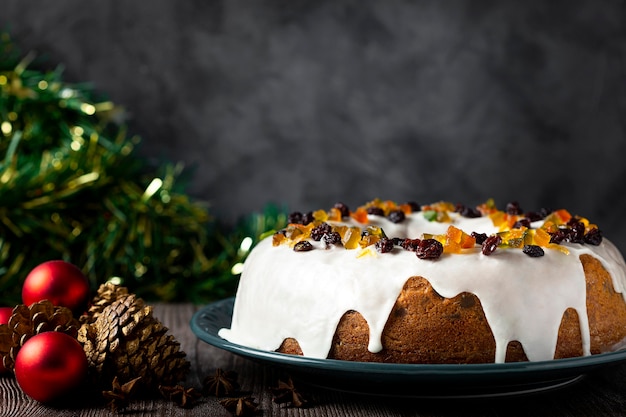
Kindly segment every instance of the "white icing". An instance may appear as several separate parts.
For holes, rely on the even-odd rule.
[[[498,250],[489,256],[483,255],[477,247],[463,254],[443,254],[438,260],[420,260],[414,253],[396,247],[391,253],[379,254],[372,248],[367,256],[361,256],[361,250],[347,250],[338,245],[325,250],[320,242],[312,242],[317,249],[307,252],[294,252],[288,245],[272,246],[272,239],[267,237],[254,248],[246,261],[236,296],[231,328],[218,331],[220,336],[234,343],[269,351],[275,351],[286,337],[297,339],[305,357],[327,358],[338,321],[347,310],[357,310],[368,323],[370,330],[369,350],[376,353],[382,349],[381,334],[394,304],[408,278],[418,276],[425,277],[440,295],[451,298],[463,292],[473,293],[479,298],[496,342],[495,363],[504,362],[507,344],[515,339],[521,343],[530,361],[550,360],[554,357],[559,327],[564,311],[573,307],[579,315],[584,355],[590,355],[590,340],[586,308],[586,286],[584,272],[578,256],[584,253],[591,254],[600,260],[612,277],[615,290],[626,296],[626,266],[619,250],[605,238],[600,246],[584,245],[567,245],[569,254],[547,248],[544,258],[530,258],[520,250]],[[381,217],[370,216],[371,224],[381,226],[389,237],[419,237],[423,233],[444,234],[450,223],[429,222],[419,213],[414,213],[397,225]],[[453,215],[454,224],[463,230],[490,233],[497,231],[488,217],[468,219]]]

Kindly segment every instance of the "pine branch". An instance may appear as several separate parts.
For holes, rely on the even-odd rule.
[[[274,207],[263,214],[253,215],[233,230],[225,230],[219,227],[206,206],[193,200],[181,190],[179,179],[183,171],[180,165],[165,164],[154,172],[135,152],[140,139],[127,133],[122,110],[110,101],[99,99],[88,85],[75,85],[64,82],[61,69],[45,71],[29,68],[34,56],[20,58],[7,34],[0,34],[0,304],[17,304],[21,283],[31,269],[47,259],[65,259],[83,268],[94,288],[115,276],[135,292],[148,299],[205,301],[233,294],[238,279],[232,268],[244,259],[248,251],[240,248],[243,239],[251,236],[254,241],[264,230],[285,222],[286,216]]]

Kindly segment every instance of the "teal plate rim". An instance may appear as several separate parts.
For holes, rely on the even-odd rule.
[[[474,364],[400,364],[357,362],[311,358],[256,349],[230,342],[217,335],[220,328],[230,327],[234,302],[234,296],[208,304],[195,313],[190,322],[190,327],[197,337],[208,344],[254,361],[281,369],[306,384],[322,388],[371,395],[431,398],[462,398],[497,397],[537,393],[566,387],[580,381],[588,373],[611,364],[626,361],[626,350],[581,357],[533,362]]]

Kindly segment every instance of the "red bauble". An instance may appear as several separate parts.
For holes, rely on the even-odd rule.
[[[14,307],[0,307],[0,324],[7,324],[12,314]]]
[[[12,314],[13,308],[11,307],[0,307],[0,325],[5,324],[7,324]],[[0,359],[0,374],[1,374],[7,371],[5,367],[3,366],[1,356]]]
[[[86,306],[89,295],[89,284],[86,277],[79,268],[72,264],[61,260],[52,260],[41,264],[34,268],[27,276],[23,285],[22,292],[22,299],[24,304],[28,306],[39,301],[47,299],[57,306],[64,306],[79,314]]]
[[[86,378],[88,366],[87,359],[82,347],[76,339],[63,333],[51,331],[38,334],[28,339],[20,349],[15,362],[15,377],[23,392],[35,400],[42,402],[49,402],[68,394],[80,384]]]

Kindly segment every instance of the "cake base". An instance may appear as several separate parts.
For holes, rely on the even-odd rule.
[[[496,347],[494,338],[486,319],[479,298],[469,293],[462,293],[453,298],[444,298],[435,291],[427,280],[421,277],[411,277],[407,281],[397,299],[382,334],[383,349],[379,352],[371,352],[367,349],[369,340],[369,326],[358,311],[349,311],[344,314],[337,327],[328,358],[364,362],[442,364],[470,364],[494,362]],[[622,295],[614,290],[611,277],[598,259],[584,253],[580,258],[585,273],[587,294],[586,301],[589,320],[591,353],[596,354],[610,351],[626,337],[626,305]],[[583,356],[583,352],[579,316],[574,309],[569,308],[564,312],[559,330],[554,359]],[[518,341],[511,341],[507,347],[506,362],[528,361],[523,347]],[[292,338],[286,338],[277,352],[299,355],[303,355],[298,342]]]

